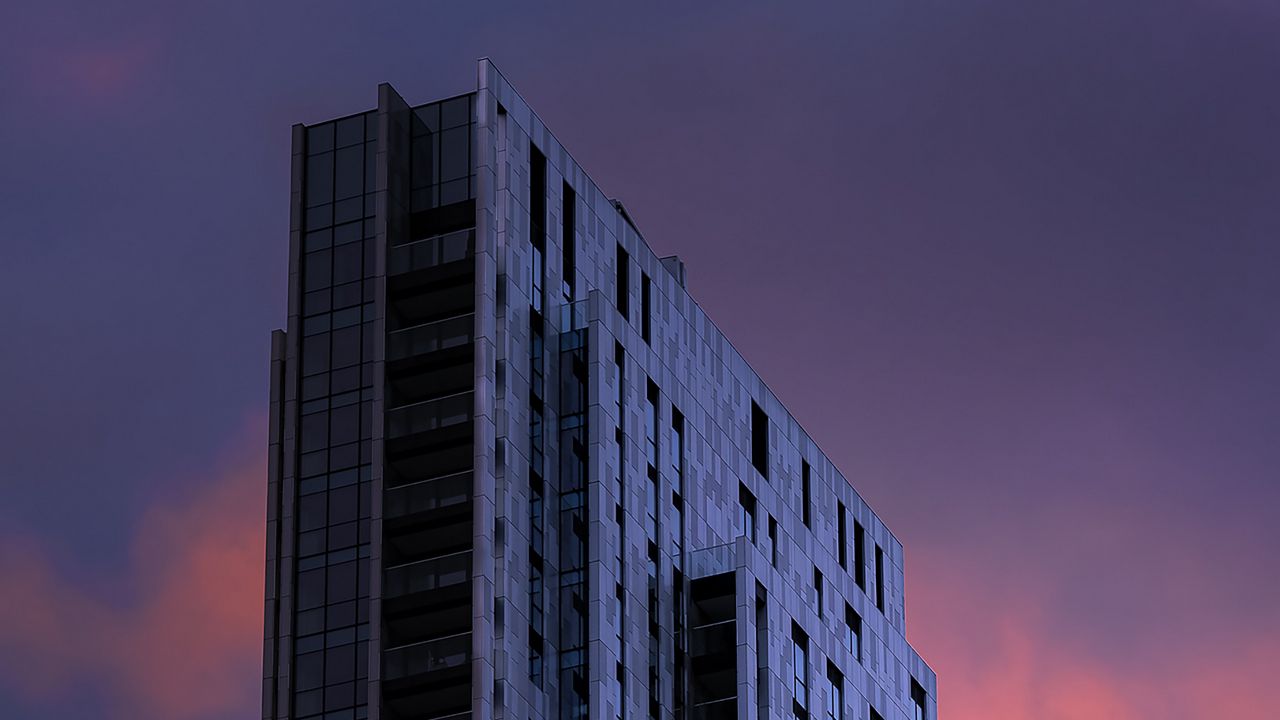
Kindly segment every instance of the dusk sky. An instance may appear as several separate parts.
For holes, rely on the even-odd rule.
[[[938,674],[941,720],[1181,720],[1275,716],[1280,706],[1280,163],[1280,8],[1274,0],[859,1],[834,3],[645,3],[642,9],[590,3],[281,3],[53,2],[0,6],[0,593],[0,717],[21,720],[228,720],[259,716],[269,331],[285,324],[290,126],[373,108],[383,80],[414,104],[475,89],[475,59],[490,56],[606,193],[623,201],[653,249],[685,259],[692,294],[906,546],[907,637]]]

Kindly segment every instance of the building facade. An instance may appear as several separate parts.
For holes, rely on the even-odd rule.
[[[654,256],[622,205],[605,197],[489,60],[480,60],[475,92],[411,107],[388,85],[379,86],[377,109],[293,130],[288,327],[273,334],[263,720],[419,720],[441,718],[717,720],[790,717],[855,720],[936,718],[936,676],[904,639],[903,547],[691,298],[679,258]]]

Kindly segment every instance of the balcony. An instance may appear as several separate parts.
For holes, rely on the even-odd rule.
[[[464,714],[470,710],[471,645],[472,636],[469,631],[457,635],[405,645],[385,651],[383,657],[382,679],[385,717],[395,719],[452,717],[456,714]]]
[[[473,254],[475,235],[474,229],[466,229],[422,239],[390,248],[387,270],[387,275],[399,275],[438,267],[449,263],[467,259]]]
[[[387,438],[392,439],[403,438],[422,434],[470,422],[473,415],[473,396],[471,391],[433,400],[419,402],[389,410],[387,414]]]
[[[390,488],[385,491],[383,511],[384,521],[430,516],[437,511],[447,510],[467,505],[473,491],[473,481],[471,472],[462,472],[438,478],[430,479]]]
[[[383,590],[384,599],[424,593],[467,584],[470,578],[471,568],[471,552],[467,551],[448,556],[418,561],[388,568],[386,572]]]

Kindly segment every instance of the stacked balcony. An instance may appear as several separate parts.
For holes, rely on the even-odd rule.
[[[691,603],[690,614],[691,634],[690,638],[692,709],[690,716],[693,720],[731,720],[737,717],[737,678],[736,601],[733,571],[691,580],[690,586]]]
[[[383,717],[392,720],[469,717],[471,697],[471,632],[473,399],[474,381],[474,229],[434,232],[388,249],[387,286],[386,388],[382,612],[384,651],[382,673]]]

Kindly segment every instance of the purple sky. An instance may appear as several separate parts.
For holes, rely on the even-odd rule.
[[[58,656],[22,629],[43,602],[36,576],[79,605],[48,622],[97,613],[163,639],[147,596],[160,583],[138,559],[168,517],[194,513],[214,527],[258,527],[261,505],[210,501],[227,477],[257,479],[236,460],[265,446],[268,333],[285,319],[289,126],[374,107],[377,82],[390,81],[412,103],[473,89],[476,57],[491,57],[605,191],[624,201],[655,251],[685,259],[691,291],[907,546],[909,638],[938,671],[943,718],[1204,718],[1280,703],[1270,672],[1280,665],[1280,175],[1280,9],[1265,0],[870,2],[796,6],[772,3],[650,4],[644,10],[512,5],[483,12],[464,3],[306,4],[41,3],[0,8],[0,529],[1,612],[0,716],[19,718],[232,718],[256,713],[257,627],[234,612],[225,632],[250,638],[227,655],[234,704],[210,700],[182,715],[87,657],[114,645],[108,637]],[[12,670],[39,662],[74,670],[13,677]],[[261,587],[230,585],[251,609]],[[237,567],[262,562],[253,542]]]

